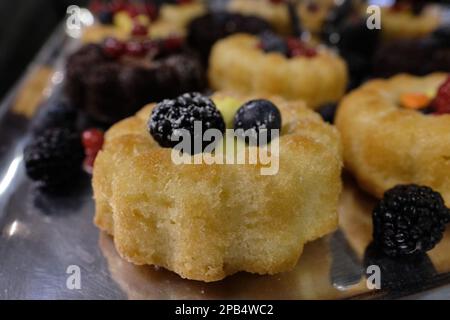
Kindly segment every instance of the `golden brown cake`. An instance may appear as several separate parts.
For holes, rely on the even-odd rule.
[[[292,24],[289,15],[287,6],[284,1],[258,0],[230,0],[228,6],[228,11],[249,15],[254,15],[262,18],[266,20],[279,32],[284,34],[288,34],[292,32]],[[334,2],[333,0],[315,0],[311,1],[302,1],[296,7],[304,28],[314,33],[319,32],[328,13]]]
[[[442,19],[439,9],[435,7],[426,7],[420,14],[416,15],[410,10],[407,9],[403,10],[394,10],[391,8],[382,8],[381,15],[381,25],[383,38],[387,40],[391,40],[409,38],[419,38],[428,35],[438,27]]]
[[[113,24],[95,24],[84,29],[81,38],[84,43],[96,43],[100,42],[107,37],[114,37],[123,40],[131,37],[132,28],[136,21],[140,23],[148,28],[148,35],[152,38],[165,38],[169,36],[185,36],[187,26],[191,20],[198,16],[202,15],[205,11],[205,7],[202,1],[194,1],[184,4],[162,4],[159,15],[157,19],[150,21],[149,16],[141,15],[133,18],[125,11],[120,11],[114,14]]]
[[[122,257],[138,265],[147,264],[158,265],[175,272],[184,278],[206,281],[216,281],[239,271],[244,271],[261,274],[271,274],[291,270],[296,264],[305,244],[334,230],[337,225],[336,209],[341,187],[341,147],[338,133],[335,129],[322,121],[319,115],[306,108],[302,102],[287,102],[279,98],[271,98],[281,112],[283,123],[279,144],[279,170],[277,174],[263,176],[260,172],[261,164],[223,165],[216,164],[176,165],[171,160],[171,149],[161,148],[147,131],[147,124],[153,105],[147,106],[134,116],[117,123],[107,132],[103,149],[96,158],[93,176],[93,185],[96,204],[95,224],[113,236],[117,250]],[[230,95],[216,94],[213,98],[228,124]],[[231,97],[232,101],[248,101],[239,97]]]
[[[214,45],[210,58],[209,78],[212,88],[219,90],[229,90],[249,94],[261,94],[278,95],[289,100],[301,99],[305,101],[309,107],[316,108],[325,103],[338,101],[344,95],[348,78],[346,63],[338,56],[326,48],[319,48],[315,56],[298,56],[289,58],[277,52],[265,52],[259,47],[260,39],[255,36],[244,34],[237,34],[221,40]]]
[[[404,94],[413,92],[418,95],[434,93],[446,78],[445,74],[436,73],[423,77],[418,77],[402,74],[386,80],[374,80],[369,82],[351,93],[343,99],[338,109],[336,124],[341,133],[344,147],[344,159],[346,168],[353,173],[362,187],[369,192],[378,197],[382,196],[384,191],[396,185],[413,183],[428,186],[441,193],[447,204],[450,205],[450,114],[437,115],[428,114],[415,110],[402,107],[400,103]]]

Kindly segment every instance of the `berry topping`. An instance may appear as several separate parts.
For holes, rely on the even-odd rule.
[[[243,129],[244,133],[247,131],[246,135],[254,138],[249,142],[255,141],[256,138],[257,143],[264,143],[264,140],[260,141],[259,133],[263,130],[266,131],[267,137],[266,143],[270,143],[272,136],[271,130],[276,129],[280,130],[282,121],[280,112],[276,106],[272,102],[262,99],[258,100],[253,100],[249,101],[240,107],[236,113],[234,119],[234,130]],[[245,135],[240,137],[245,139]],[[235,133],[239,135],[241,133],[237,132]]]
[[[113,12],[110,10],[106,8],[98,12],[97,17],[98,15],[98,20],[99,20],[101,24],[112,24],[113,22]]]
[[[50,128],[45,131],[28,144],[24,151],[24,159],[26,171],[28,175],[31,179],[39,182],[42,187],[51,189],[54,187],[60,187],[71,183],[79,174],[81,169],[81,165],[84,155],[80,137],[77,132],[64,128]]]
[[[118,58],[122,56],[125,52],[125,44],[121,41],[115,38],[106,38],[103,44],[103,49],[105,53],[109,56],[113,58]]]
[[[271,32],[265,32],[261,35],[260,40],[260,47],[266,52],[277,52],[282,54],[286,56],[288,55],[288,47],[286,41],[281,37]]]
[[[71,105],[61,101],[55,103],[51,102],[51,104],[43,109],[36,117],[33,121],[32,126],[32,131],[34,135],[40,135],[46,130],[50,128],[60,127],[72,129],[75,128],[76,123],[78,115],[77,109]]]
[[[133,56],[136,57],[140,57],[144,56],[147,52],[144,45],[141,42],[132,40],[127,42],[126,45],[125,51],[127,55]]]
[[[171,138],[176,136],[180,137],[183,133],[179,130],[185,129],[189,132],[192,140],[191,154],[202,152],[206,146],[212,142],[202,140],[203,132],[209,129],[218,129],[222,134],[225,130],[225,124],[222,115],[211,99],[198,93],[186,93],[173,100],[164,100],[158,104],[153,110],[150,117],[148,125],[150,133],[160,146],[165,147],[173,147],[182,142]],[[201,132],[194,132],[194,122],[201,122]],[[199,140],[202,142],[200,147]],[[195,148],[197,144],[199,147]]]
[[[176,51],[180,49],[182,47],[183,43],[183,39],[180,37],[174,36],[170,36],[163,41],[163,46],[165,51],[170,52]]]
[[[148,30],[146,26],[138,22],[135,22],[132,29],[131,34],[134,36],[145,36],[148,34]]]
[[[413,185],[399,185],[385,192],[383,199],[375,206],[373,213],[373,236],[375,245],[386,254],[393,257],[402,256],[406,256],[425,252],[433,248],[442,238],[446,223],[450,222],[450,211],[445,206],[442,196],[428,187]]]
[[[95,128],[85,130],[82,134],[82,143],[84,147],[86,157],[85,158],[83,164],[84,169],[89,173],[92,173],[92,168],[96,157],[98,153],[101,149],[103,145],[104,141],[104,135],[102,131]]]
[[[334,122],[335,115],[337,108],[337,104],[335,103],[327,103],[323,105],[319,107],[319,108],[317,111],[321,116],[323,120],[329,123],[333,124]]]
[[[313,57],[317,55],[317,51],[313,48],[307,46],[304,42],[297,38],[292,37],[287,39],[287,44],[289,51],[289,53],[291,57],[302,56],[309,57]]]
[[[439,88],[436,96],[432,103],[435,112],[434,113],[439,115],[442,114],[449,114],[450,112],[450,75],[446,80]]]
[[[416,110],[425,108],[429,105],[431,100],[426,94],[420,93],[405,93],[400,96],[400,101],[401,105],[405,108]]]
[[[90,154],[97,153],[101,148],[103,144],[104,140],[104,135],[102,131],[98,129],[94,128],[93,128],[85,130],[82,134],[82,142],[86,152],[86,154]]]
[[[309,1],[307,5],[307,7],[306,7],[309,12],[314,13],[318,12],[320,8],[318,4],[314,1]]]

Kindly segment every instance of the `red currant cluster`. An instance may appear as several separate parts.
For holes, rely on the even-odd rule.
[[[156,19],[158,12],[157,7],[154,3],[147,1],[140,1],[118,0],[109,1],[99,0],[92,0],[90,7],[91,11],[97,15],[108,13],[115,14],[121,11],[127,12],[131,17],[135,17],[139,15],[145,15],[152,19]]]
[[[82,134],[82,141],[85,153],[85,157],[83,165],[84,168],[87,172],[92,173],[93,164],[98,153],[101,149],[103,145],[104,141],[104,134],[101,130],[94,128],[85,130]]]
[[[313,57],[317,54],[317,50],[309,46],[298,38],[291,37],[287,39],[287,44],[289,52],[289,56],[292,57],[302,56],[309,57]]]
[[[174,37],[169,37],[163,40],[152,40],[148,39],[142,40],[133,39],[128,41],[122,41],[115,38],[107,38],[103,43],[103,48],[105,53],[114,58],[119,58],[125,55],[136,57],[142,57],[151,52],[157,53],[162,51],[167,52],[172,52],[177,50],[181,48],[184,42],[182,38],[173,36]]]

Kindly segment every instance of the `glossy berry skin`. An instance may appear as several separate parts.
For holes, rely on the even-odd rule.
[[[261,35],[260,40],[260,45],[261,49],[268,53],[271,52],[276,52],[286,56],[288,55],[288,47],[286,41],[281,37],[271,32],[265,32]]]
[[[125,54],[131,56],[137,57],[141,57],[145,55],[147,52],[144,45],[141,42],[137,41],[130,41],[126,43]]]
[[[98,129],[94,128],[93,128],[83,131],[82,136],[82,142],[84,147],[87,154],[90,153],[96,153],[102,148],[104,141],[104,135],[102,131]]]
[[[253,132],[256,136],[258,144],[264,142],[259,140],[259,132],[265,128],[267,131],[267,143],[269,143],[272,138],[270,130],[275,129],[281,130],[281,126],[282,122],[281,115],[277,107],[270,101],[262,99],[249,101],[239,108],[234,117],[234,129],[238,135],[240,134],[235,130],[243,129],[243,131],[252,130],[247,133]]]
[[[289,51],[289,56],[292,57],[302,56],[309,57],[313,57],[317,55],[317,51],[315,49],[308,46],[303,42],[300,39],[293,37],[287,39],[287,44]]]
[[[107,38],[103,43],[103,49],[105,53],[109,56],[113,58],[118,58],[122,56],[125,52],[126,47],[124,43],[121,41],[115,38]]]
[[[147,27],[142,24],[138,23],[135,23],[133,26],[131,33],[134,36],[145,36],[148,34],[148,30]]]
[[[198,93],[186,93],[172,100],[164,100],[158,104],[152,111],[148,124],[149,131],[153,138],[158,142],[161,147],[166,147],[171,148],[179,144],[182,141],[176,141],[171,139],[172,135],[180,134],[180,129],[184,129],[188,131],[192,139],[191,154],[195,153],[202,152],[206,146],[212,142],[207,141],[203,141],[202,136],[194,136],[194,121],[201,121],[203,133],[208,129],[216,129],[223,133],[225,132],[225,125],[223,117],[211,99]],[[202,142],[201,150],[194,150],[193,146],[195,138]]]
[[[450,114],[450,75],[446,80],[439,88],[436,96],[433,102],[432,101],[432,106],[434,110],[434,114],[440,115],[445,114]]]
[[[81,171],[81,166],[84,154],[79,133],[65,128],[50,128],[34,138],[25,148],[24,153],[24,159],[27,175],[33,180],[38,182],[41,187],[50,189],[64,187],[70,184],[77,178]]]
[[[415,185],[399,185],[385,192],[383,199],[375,206],[373,213],[373,232],[374,244],[382,251],[389,256],[394,257],[408,256],[423,253],[431,249],[442,239],[445,226],[450,220],[450,211],[445,206],[442,196],[428,187]]]
[[[112,11],[107,9],[102,9],[104,10],[99,11],[97,15],[98,19],[102,25],[103,24],[108,25],[113,23],[113,17],[114,15]]]

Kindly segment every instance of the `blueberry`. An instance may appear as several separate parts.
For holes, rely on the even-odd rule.
[[[109,10],[103,10],[98,13],[98,20],[99,20],[101,24],[112,24],[113,22],[113,13]]]
[[[337,104],[335,103],[327,103],[323,105],[319,107],[320,108],[316,111],[320,114],[324,121],[333,124],[336,111],[337,107]]]
[[[247,133],[254,134],[259,145],[260,142],[258,133],[263,129],[267,129],[267,143],[269,143],[272,138],[270,130],[275,129],[281,130],[281,126],[282,122],[281,115],[277,107],[270,101],[262,99],[249,101],[239,108],[234,117],[234,130],[243,129],[244,131],[251,130]],[[241,138],[245,138],[242,133],[236,132],[237,136],[241,135]]]
[[[265,32],[260,36],[261,44],[261,48],[266,52],[277,52],[287,56],[289,51],[288,48],[287,42],[282,38],[275,34],[271,32]]]

